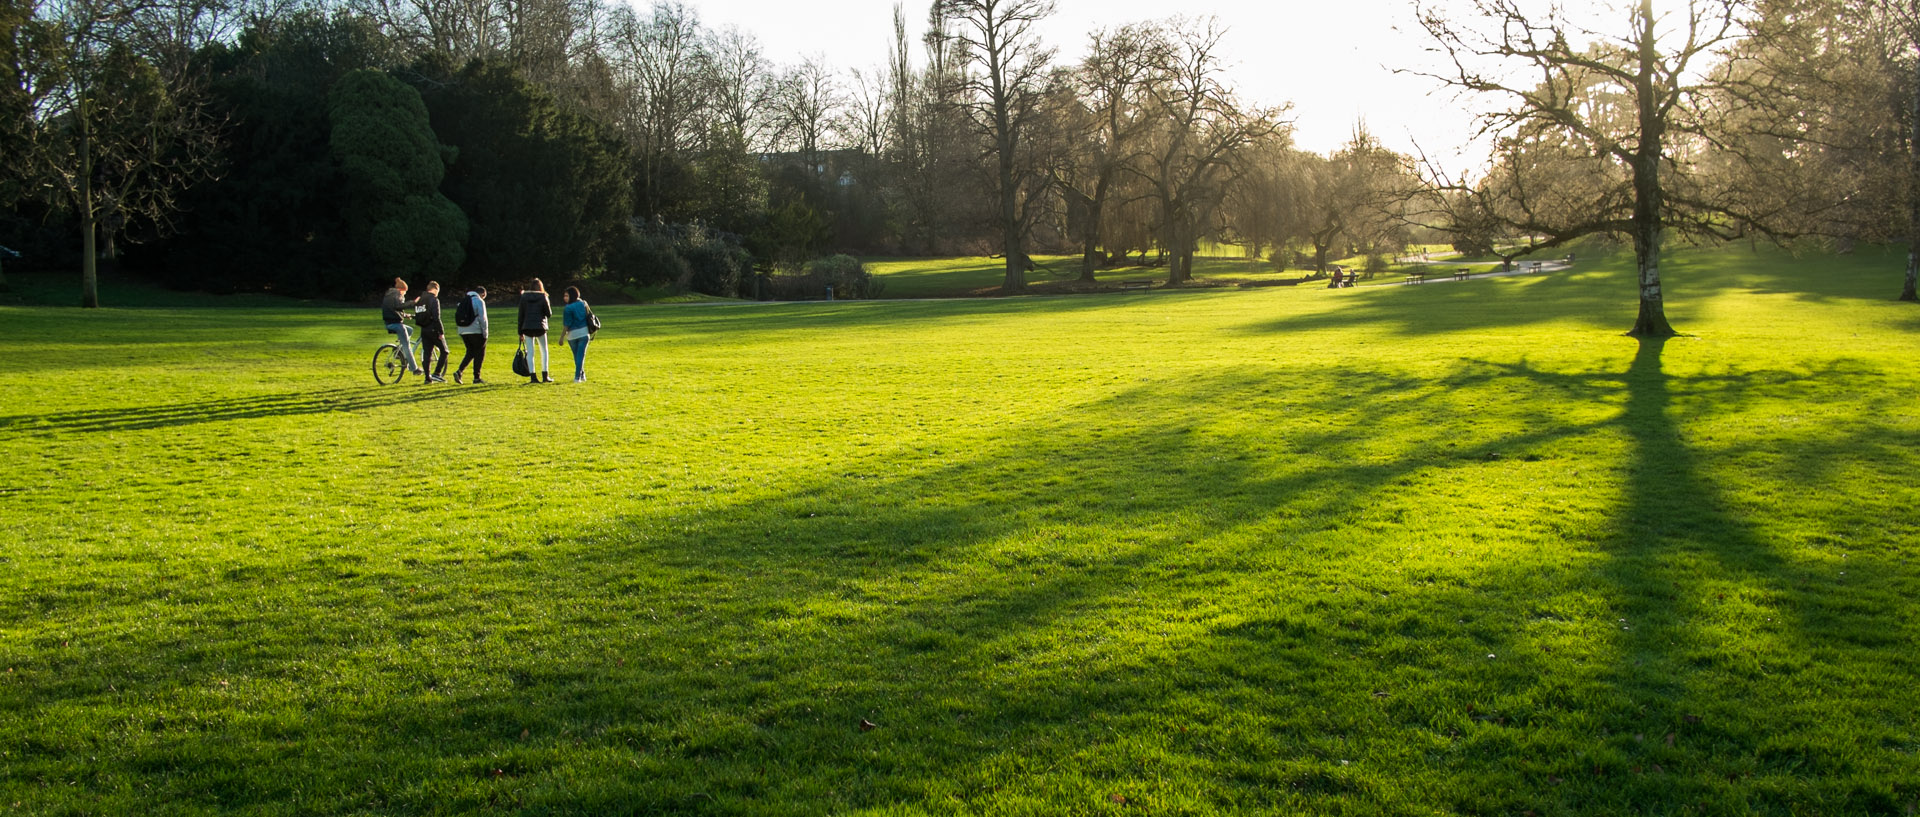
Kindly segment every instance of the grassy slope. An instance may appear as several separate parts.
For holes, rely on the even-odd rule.
[[[1889,257],[1793,262],[1732,252],[1678,255],[1669,265],[1673,320],[1693,337],[1645,346],[1616,334],[1632,321],[1631,279],[1619,264],[1566,275],[1357,290],[1297,289],[957,302],[605,308],[587,386],[373,387],[365,363],[381,336],[371,315],[331,309],[0,310],[0,509],[0,808],[27,813],[1171,813],[1910,814],[1920,802],[1920,582],[1912,475],[1920,471],[1914,307],[1888,301],[1899,263]],[[507,344],[495,343],[494,378],[506,383]]]

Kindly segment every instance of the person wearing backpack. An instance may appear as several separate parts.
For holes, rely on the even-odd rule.
[[[550,319],[553,313],[550,300],[540,279],[532,279],[530,289],[521,292],[517,324],[530,383],[551,383],[547,335]],[[536,370],[536,349],[538,357]]]
[[[584,383],[584,361],[586,350],[595,328],[590,306],[583,300],[577,287],[570,286],[563,291],[563,324],[567,331],[566,338],[573,354],[576,369],[573,383]]]
[[[484,360],[489,329],[485,301],[486,291],[484,287],[477,286],[466,292],[464,300],[457,306],[455,318],[457,330],[465,347],[465,354],[453,376],[455,384],[462,383],[462,375],[470,361],[473,365],[473,384],[484,384],[481,373],[481,367]]]

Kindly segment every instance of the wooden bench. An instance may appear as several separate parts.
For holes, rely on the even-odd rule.
[[[1135,280],[1126,280],[1118,282],[1120,289],[1125,290],[1145,290],[1149,289],[1154,285],[1155,281],[1150,279],[1139,279]]]
[[[1463,267],[1457,269],[1452,273],[1454,280],[1466,280],[1471,274],[1471,268]]]
[[[1403,282],[1405,284],[1423,283],[1434,273],[1426,273],[1415,273],[1407,275]]]

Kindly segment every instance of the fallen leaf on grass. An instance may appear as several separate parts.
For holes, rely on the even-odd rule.
[[[1119,794],[1111,794],[1108,799],[1112,802],[1119,804],[1125,804],[1129,800],[1123,795]]]
[[[878,726],[876,724],[863,718],[859,723],[859,728],[863,731],[870,731]]]

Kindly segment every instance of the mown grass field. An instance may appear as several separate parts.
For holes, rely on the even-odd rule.
[[[994,293],[1004,281],[1004,260],[992,257],[974,256],[934,259],[914,257],[864,259],[864,265],[885,287],[879,297],[886,299],[942,298]],[[1277,271],[1269,264],[1251,264],[1244,259],[1221,258],[1196,258],[1195,271],[1197,277],[1255,281],[1302,277],[1309,274],[1299,270]],[[1028,273],[1028,283],[1069,281],[1078,277],[1079,256],[1034,256],[1038,268]],[[1096,279],[1102,283],[1151,279],[1161,284],[1168,275],[1164,267],[1123,266],[1096,271]]]
[[[1890,254],[1801,258],[1736,250],[1677,252],[1668,265],[1671,318],[1689,337],[1648,344],[1620,336],[1635,307],[1625,261],[1593,261],[1565,274],[1369,289],[1276,289],[945,301],[603,307],[586,385],[511,386],[508,339],[495,338],[489,386],[373,386],[366,361],[383,336],[370,310],[263,305],[106,310],[0,306],[0,813],[43,814],[1890,814],[1920,810],[1920,522],[1914,513],[1920,460],[1919,308],[1892,302],[1900,260]]]

